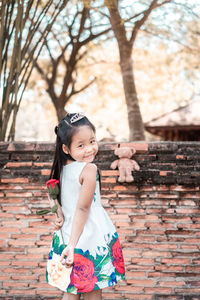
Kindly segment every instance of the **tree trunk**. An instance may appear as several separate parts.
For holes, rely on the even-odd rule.
[[[116,2],[115,0],[109,1],[107,0],[106,3],[110,13],[110,20],[115,37],[117,41],[120,57],[120,65],[126,102],[127,106],[128,117],[129,127],[129,140],[143,140],[145,139],[143,122],[139,106],[135,84],[133,72],[132,53],[133,43],[128,40],[126,35],[126,31],[125,27],[118,10],[118,0]]]
[[[64,108],[65,104],[65,102],[63,107],[61,100],[60,102],[58,98],[57,105],[55,107],[56,111],[57,119],[58,117],[58,122],[65,117],[67,113]]]
[[[137,140],[145,140],[144,129],[143,121],[142,118],[139,105],[135,83],[133,71],[133,66],[131,55],[127,57],[127,51],[123,51],[123,48],[120,52],[120,65],[123,82],[124,92],[125,92],[125,96],[127,107],[128,118],[129,128],[129,139],[130,141]]]

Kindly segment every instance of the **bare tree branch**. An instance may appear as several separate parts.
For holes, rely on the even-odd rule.
[[[52,7],[54,0],[45,1],[45,6],[41,9],[41,2],[38,0],[33,7],[34,0],[30,0],[26,1],[22,0],[16,1],[12,0],[10,1],[2,0],[0,8],[1,23],[0,34],[1,43],[0,44],[0,82],[1,98],[0,121],[0,140],[5,140],[7,134],[9,140],[14,138],[16,117],[23,94],[33,69],[34,61],[36,61],[45,43],[45,39],[49,33],[57,17],[69,0],[57,1],[52,10],[53,12],[46,25],[45,26],[44,16],[47,15]],[[34,39],[36,33],[40,32],[40,38]],[[23,41],[22,38],[23,35],[27,36]],[[8,126],[9,122],[11,125],[9,130]],[[24,30],[26,26],[26,32]]]

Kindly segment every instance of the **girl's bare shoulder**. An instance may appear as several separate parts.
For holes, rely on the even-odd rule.
[[[85,180],[91,181],[96,180],[97,166],[93,163],[87,163],[84,167],[80,175],[80,180],[79,180],[82,185],[84,179]]]

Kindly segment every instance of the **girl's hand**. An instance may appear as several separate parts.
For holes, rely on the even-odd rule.
[[[64,221],[64,216],[62,215],[58,216],[57,216],[55,221],[54,224],[54,230],[60,230],[58,229],[62,228]]]
[[[74,247],[70,245],[68,245],[63,251],[61,255],[61,256],[60,260],[63,265],[64,263],[67,267],[71,267],[74,261]]]

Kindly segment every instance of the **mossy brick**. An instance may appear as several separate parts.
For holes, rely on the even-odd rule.
[[[31,143],[27,142],[25,143],[23,142],[13,142],[9,144],[7,150],[9,152],[21,152],[34,151],[36,146],[36,143],[30,142]]]
[[[152,154],[156,153],[157,154],[161,153],[163,154],[167,154],[176,152],[178,150],[178,146],[177,143],[163,142],[155,142],[153,143],[149,143],[148,152],[148,153]]]

